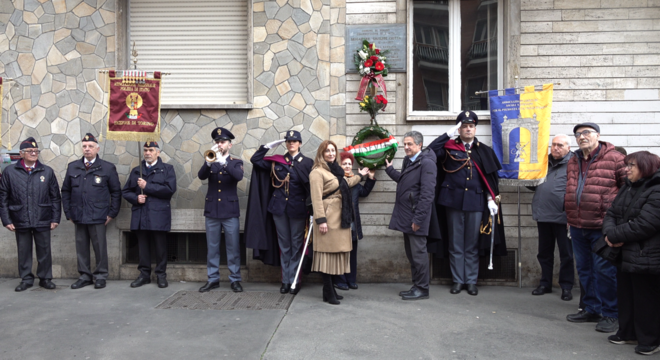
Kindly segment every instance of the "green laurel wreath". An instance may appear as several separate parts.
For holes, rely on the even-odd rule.
[[[379,126],[367,126],[360,130],[353,139],[352,146],[355,146],[363,143],[365,139],[372,136],[376,136],[380,139],[387,139],[391,135],[389,131]],[[389,149],[384,151],[381,156],[372,158],[362,157],[356,157],[356,161],[362,166],[371,169],[375,169],[384,165],[386,159],[390,161],[395,158],[396,149]]]

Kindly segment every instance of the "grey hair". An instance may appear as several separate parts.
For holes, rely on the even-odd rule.
[[[556,134],[553,138],[560,137],[565,139],[565,143],[570,146],[570,137],[565,134],[561,133],[560,134]]]
[[[420,132],[416,131],[409,131],[404,134],[403,138],[409,137],[413,138],[414,143],[417,145],[422,145],[423,143],[423,136]]]

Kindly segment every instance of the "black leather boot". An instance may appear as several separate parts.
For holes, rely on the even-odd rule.
[[[341,303],[337,299],[334,291],[332,282],[331,275],[327,274],[322,274],[323,284],[323,301],[333,305],[338,305]]]

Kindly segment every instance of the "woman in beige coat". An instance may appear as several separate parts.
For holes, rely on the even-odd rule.
[[[334,142],[327,140],[319,145],[312,170],[309,176],[311,197],[314,214],[313,245],[314,253],[312,267],[312,271],[321,272],[323,277],[323,300],[334,305],[339,304],[332,282],[331,275],[339,275],[350,272],[350,253],[352,246],[351,230],[350,225],[353,220],[353,207],[351,203],[352,198],[349,188],[359,183],[368,173],[368,169],[364,168],[359,171],[360,175],[346,178],[344,171],[337,162],[337,147]]]

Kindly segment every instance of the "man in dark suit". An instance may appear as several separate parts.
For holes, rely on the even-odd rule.
[[[271,187],[268,192],[270,198],[267,209],[274,222],[277,233],[282,271],[282,285],[279,292],[283,294],[290,292],[296,294],[300,289],[299,285],[291,289],[301,257],[301,251],[305,236],[305,228],[308,222],[309,215],[306,206],[306,200],[309,195],[309,174],[313,165],[313,160],[304,156],[300,151],[302,140],[300,132],[291,130],[286,133],[284,140],[277,140],[260,147],[251,158],[255,171],[264,171],[270,173],[272,177]],[[270,149],[277,148],[282,142],[286,142],[287,153],[283,155],[265,156]],[[248,241],[257,243],[258,239],[248,239]],[[252,224],[252,226],[265,226],[261,224]],[[256,249],[258,245],[250,245]]]
[[[15,232],[18,252],[18,267],[21,283],[15,288],[15,292],[21,292],[33,286],[34,278],[32,271],[32,244],[34,240],[38,264],[37,275],[40,279],[39,286],[51,290],[57,287],[52,281],[52,263],[50,241],[50,234],[59,224],[61,217],[61,203],[60,190],[53,169],[38,161],[39,151],[35,138],[30,137],[20,143],[20,154],[22,159],[15,164],[6,168],[0,180],[0,217],[4,226],[10,231]]]
[[[444,207],[446,214],[450,263],[454,283],[449,293],[458,294],[466,287],[469,295],[478,295],[477,282],[479,263],[479,242],[481,221],[488,223],[488,214],[493,215],[498,213],[499,196],[497,171],[502,168],[492,149],[475,138],[478,116],[473,111],[463,111],[457,117],[455,126],[432,142],[429,146],[435,152],[442,167],[441,175],[442,179],[437,196],[437,203]],[[460,137],[450,139],[457,130]],[[492,224],[492,231],[496,231],[496,224]]]
[[[229,154],[234,136],[229,130],[219,127],[212,131],[211,136],[215,144],[212,148],[216,153],[215,163],[205,162],[199,171],[198,176],[200,180],[209,180],[204,212],[208,252],[207,261],[208,282],[198,291],[206,292],[219,287],[220,244],[222,228],[224,229],[228,268],[230,272],[229,278],[231,282],[231,287],[234,292],[242,292],[240,266],[240,242],[239,223],[240,209],[237,192],[237,183],[243,179],[243,161],[237,158],[233,158]]]
[[[149,245],[150,239],[154,240],[156,251],[156,263],[155,273],[157,277],[158,288],[166,288],[168,284],[166,277],[167,255],[167,234],[171,229],[171,212],[170,201],[176,190],[176,175],[173,166],[165,163],[159,158],[160,150],[158,142],[146,142],[143,148],[144,161],[140,164],[142,175],[140,177],[140,167],[135,167],[131,172],[122,191],[123,197],[132,204],[131,231],[135,232],[138,240],[139,254],[139,262],[138,269],[141,273],[136,280],[131,283],[131,287],[138,287],[151,282],[151,259]]]
[[[406,155],[404,159],[401,173],[394,169],[391,162],[386,160],[386,173],[397,183],[395,204],[390,223],[389,229],[404,232],[404,245],[406,254],[411,266],[413,286],[410,290],[399,293],[403,300],[429,299],[429,257],[427,251],[427,242],[434,198],[437,170],[435,153],[428,149],[422,150],[423,144],[423,135],[415,130],[404,134],[404,148]]]
[[[78,289],[93,284],[96,289],[105,288],[108,275],[108,260],[106,234],[106,225],[118,215],[121,204],[121,187],[115,165],[98,158],[99,146],[97,139],[88,132],[82,140],[83,158],[69,163],[62,187],[62,200],[65,216],[75,224],[77,262],[80,275],[79,279],[71,285],[71,289]],[[96,262],[96,268],[93,274],[91,270],[90,241],[94,250]]]

